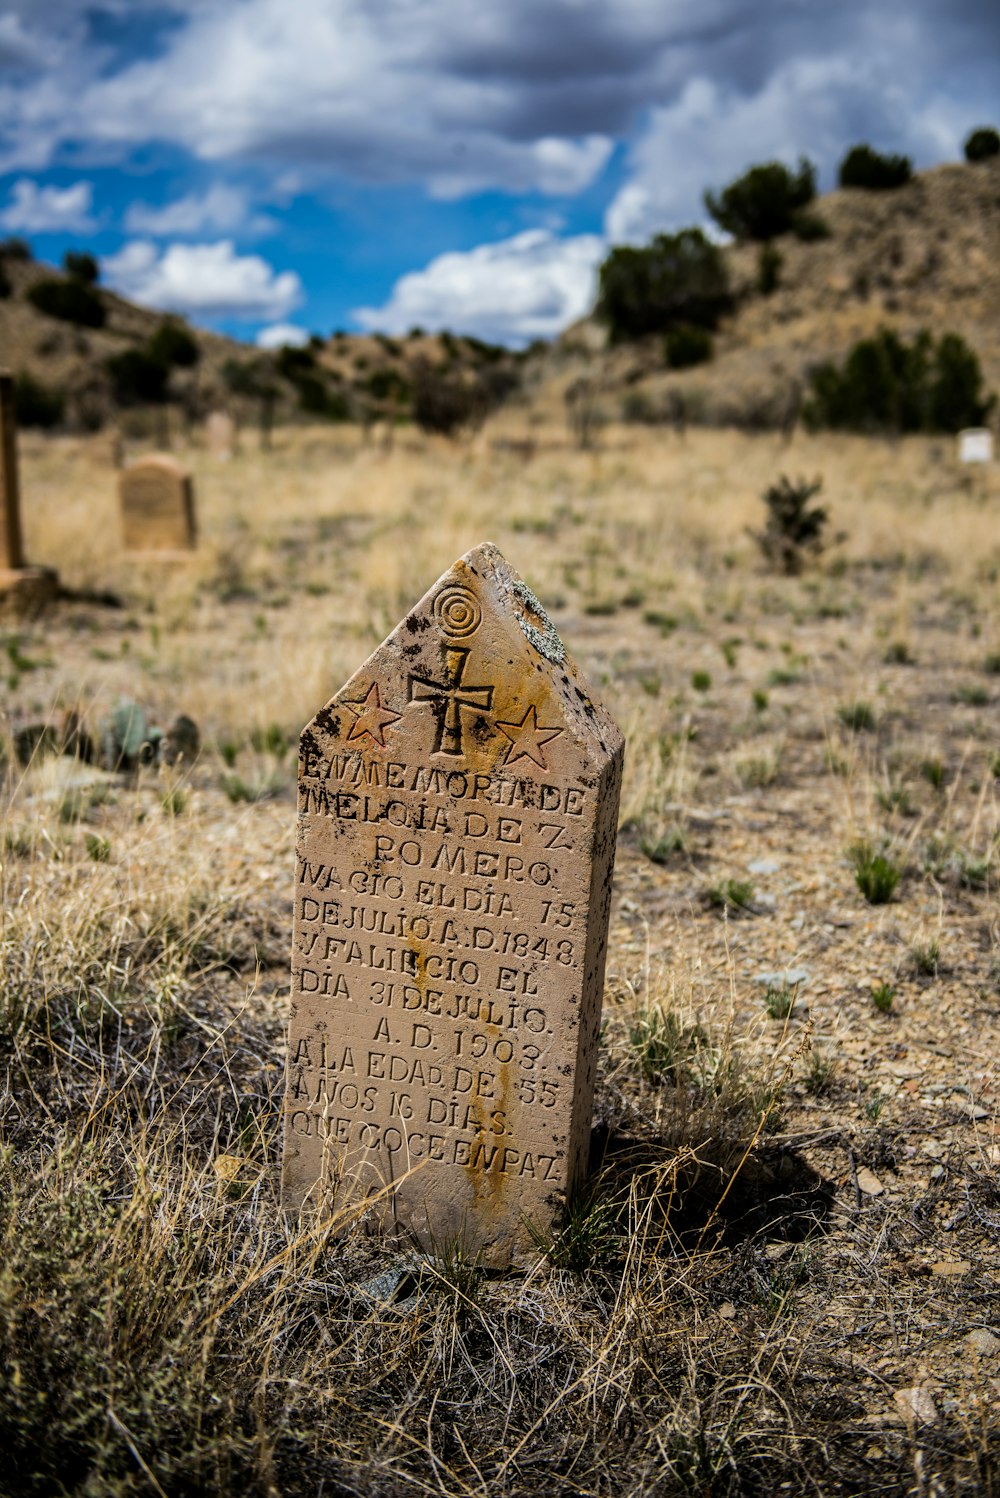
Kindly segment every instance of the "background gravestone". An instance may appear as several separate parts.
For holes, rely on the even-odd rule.
[[[499,1263],[532,1241],[527,1222],[549,1230],[587,1164],[623,747],[622,734],[584,682],[539,603],[494,547],[487,543],[458,560],[302,733],[282,1199],[293,1211],[391,1187],[378,1206],[379,1219],[432,1248],[457,1239]]]
[[[210,413],[206,420],[205,429],[207,447],[212,456],[218,460],[225,461],[231,458],[235,449],[236,437],[236,427],[232,416],[226,411],[218,410]]]
[[[131,551],[183,551],[195,546],[195,523],[193,486],[191,473],[169,456],[156,455],[141,459],[125,468],[120,474],[119,484],[124,546]]]

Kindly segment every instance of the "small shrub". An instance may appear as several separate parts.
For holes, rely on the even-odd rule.
[[[85,845],[88,856],[93,862],[105,863],[110,860],[111,848],[110,842],[107,838],[88,831],[85,835]]]
[[[943,759],[939,756],[928,756],[922,760],[919,767],[922,777],[936,790],[942,789],[947,780],[947,768]]]
[[[757,713],[762,713],[767,710],[769,703],[769,696],[766,690],[760,689],[754,689],[752,696],[752,701],[754,709]]]
[[[828,518],[827,506],[809,504],[822,487],[822,479],[792,481],[784,475],[767,489],[762,497],[767,512],[766,525],[762,532],[750,532],[768,562],[786,575],[795,575],[801,572],[807,558],[818,556],[825,547],[824,533]]]
[[[675,616],[656,610],[645,610],[642,616],[643,622],[657,628],[663,636],[667,636],[674,632],[678,626],[678,620]]]
[[[26,371],[19,374],[14,380],[14,407],[18,427],[50,429],[59,425],[63,418],[65,406],[65,397],[60,389],[49,386]]]
[[[173,818],[180,816],[186,810],[189,800],[188,790],[181,786],[171,786],[166,789],[161,797],[161,807],[167,816]]]
[[[868,841],[860,841],[849,850],[858,889],[868,903],[873,905],[888,904],[900,882],[902,870],[883,851],[876,852]]]
[[[919,976],[930,977],[936,977],[938,972],[940,960],[940,942],[936,939],[932,939],[927,942],[915,944],[911,950],[911,958],[914,970]]]
[[[710,690],[712,683],[711,675],[708,671],[702,670],[697,670],[691,673],[691,684],[694,690],[704,693]]]
[[[536,1247],[554,1268],[580,1274],[592,1268],[617,1246],[622,1207],[612,1199],[601,1193],[595,1185],[589,1184],[571,1198],[560,1227],[555,1233],[544,1232],[529,1222],[527,1226]]]
[[[764,1005],[769,1017],[773,1019],[785,1019],[792,1013],[797,993],[797,985],[785,983],[767,985],[764,995]]]
[[[98,328],[104,325],[106,318],[104,305],[99,295],[89,286],[79,281],[54,279],[39,280],[27,292],[28,299],[38,310],[51,317],[80,326]]]
[[[234,804],[246,803],[251,804],[276,796],[284,789],[285,782],[283,777],[275,773],[248,780],[236,773],[222,775],[221,784],[224,793],[229,801]]]
[[[889,814],[896,813],[906,816],[912,815],[913,810],[908,789],[903,783],[891,783],[880,786],[877,791],[876,798],[881,809]]]
[[[658,234],[646,248],[615,246],[600,268],[597,313],[608,325],[613,342],[637,338],[683,324],[712,329],[731,305],[728,275],[721,251],[698,228],[689,228],[672,235]]]
[[[964,144],[964,151],[965,159],[971,163],[983,161],[1000,155],[1000,134],[994,127],[978,127],[971,132]]]
[[[904,641],[893,641],[886,649],[883,658],[886,664],[909,665],[914,664],[915,658],[909,645]]]
[[[732,913],[744,913],[752,910],[755,892],[752,882],[738,880],[729,878],[721,881],[707,890],[707,897],[710,905],[718,909],[724,909]]]
[[[851,148],[841,162],[838,173],[838,183],[841,188],[858,188],[871,191],[885,191],[900,188],[912,179],[912,162],[907,156],[882,154],[865,143]]]
[[[837,1070],[837,1060],[833,1054],[815,1048],[810,1051],[804,1080],[806,1088],[813,1096],[822,1096],[828,1092]]]
[[[714,350],[713,339],[706,329],[686,324],[682,324],[668,331],[665,338],[664,349],[666,363],[670,369],[681,369],[693,367],[712,359]]]
[[[871,994],[872,1001],[875,1007],[879,1012],[886,1013],[891,1012],[895,998],[895,988],[887,982],[883,981],[872,987]]]
[[[708,1036],[700,1024],[684,1024],[677,1014],[657,1003],[639,1011],[629,1029],[630,1050],[634,1058],[638,1061],[646,1081],[654,1084],[681,1081],[688,1062],[708,1045]]]
[[[751,167],[745,174],[728,185],[717,198],[710,190],[704,193],[704,202],[707,210],[723,230],[741,240],[768,240],[790,230],[797,214],[814,200],[816,193],[816,169],[806,158],[800,158],[798,170],[795,174],[782,162],[774,161]]]
[[[770,243],[766,243],[761,246],[758,256],[757,283],[758,290],[762,296],[771,296],[778,289],[783,261],[783,257],[777,247]]]
[[[63,257],[63,267],[67,275],[74,280],[88,286],[96,285],[100,277],[98,261],[93,255],[87,252],[67,250]]]
[[[653,862],[661,865],[670,862],[676,855],[684,853],[686,849],[686,840],[683,832],[677,827],[656,838],[643,838],[641,842],[642,852]]]
[[[844,727],[853,732],[874,732],[876,727],[876,715],[871,705],[864,701],[860,700],[851,703],[839,705],[837,709],[837,718]]]

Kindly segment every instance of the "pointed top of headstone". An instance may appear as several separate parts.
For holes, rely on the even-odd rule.
[[[579,672],[540,602],[492,544],[472,549],[444,574],[302,732],[283,1197],[290,1209],[383,1190],[378,1217],[430,1247],[458,1239],[498,1262],[532,1243],[530,1223],[547,1232],[586,1168],[623,748],[622,734]]]
[[[542,604],[492,543],[485,542],[463,555],[431,588],[305,730],[322,743],[338,742],[348,751],[362,748],[388,750],[403,731],[411,750],[418,745],[435,765],[491,772],[523,770],[568,772],[581,752],[588,763],[621,750],[622,734],[579,672]]]

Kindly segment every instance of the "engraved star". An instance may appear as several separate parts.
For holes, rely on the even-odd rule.
[[[344,702],[343,705],[354,715],[355,721],[347,737],[349,742],[367,734],[378,747],[386,747],[384,732],[386,728],[399,719],[402,715],[383,707],[381,703],[378,682],[371,685],[364,699],[353,702]]]
[[[536,708],[533,704],[526,712],[520,723],[497,722],[496,727],[512,742],[504,763],[509,764],[522,757],[527,757],[543,769],[549,768],[541,748],[564,731],[562,727],[546,727],[538,725]]]

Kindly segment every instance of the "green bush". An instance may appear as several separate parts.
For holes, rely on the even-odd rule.
[[[994,127],[978,127],[970,133],[964,144],[964,152],[966,160],[971,163],[982,161],[1000,155],[1000,134]]]
[[[907,156],[882,154],[866,144],[860,144],[851,148],[841,162],[838,173],[838,181],[841,188],[857,188],[873,191],[893,190],[901,187],[912,179],[912,162]]]
[[[447,435],[451,435],[482,420],[488,408],[487,392],[482,382],[474,377],[451,373],[423,359],[417,359],[413,366],[413,419],[422,430]]]
[[[331,392],[321,377],[314,374],[307,374],[299,376],[294,382],[298,396],[299,407],[303,412],[334,421],[345,421],[351,418],[351,409],[345,397],[338,392]]]
[[[34,427],[42,429],[49,429],[59,425],[63,417],[66,398],[58,388],[47,386],[27,372],[21,372],[14,381],[14,407],[17,426],[24,428]]]
[[[98,261],[92,254],[86,252],[67,250],[63,257],[63,267],[67,275],[74,280],[90,286],[97,284],[100,275]]]
[[[122,406],[163,403],[167,398],[169,370],[167,366],[142,349],[131,348],[111,357],[106,361],[106,367],[111,378],[115,399]]]
[[[764,531],[751,533],[769,564],[787,575],[797,575],[802,569],[808,556],[819,556],[825,545],[824,534],[828,519],[827,507],[809,503],[822,487],[822,479],[791,481],[783,474],[774,485],[769,486],[762,497],[767,514]]]
[[[661,332],[675,324],[688,324],[712,329],[731,304],[727,270],[719,248],[711,243],[700,229],[689,228],[672,235],[658,234],[646,248],[614,247],[600,268],[597,314],[608,324],[613,342]]]
[[[52,278],[39,281],[28,290],[28,298],[38,310],[51,317],[81,326],[97,328],[104,326],[106,318],[105,308],[99,295],[89,286],[79,281]]]
[[[723,230],[740,240],[766,240],[791,230],[796,217],[816,196],[815,167],[805,158],[800,158],[798,171],[794,173],[782,162],[774,161],[753,166],[742,176],[725,187],[717,198],[711,191],[705,191],[704,200],[707,210]]]
[[[0,242],[0,259],[14,260],[26,263],[32,262],[34,258],[30,244],[24,239],[17,237],[10,237]]]
[[[947,333],[935,344],[929,333],[923,330],[909,346],[893,330],[882,328],[874,337],[857,342],[840,370],[829,361],[811,372],[812,395],[803,407],[803,418],[809,429],[830,428],[863,432],[953,432],[985,422],[995,399],[984,395],[982,373],[977,356],[958,334]]]
[[[705,362],[713,358],[714,346],[711,334],[704,328],[686,324],[682,324],[667,331],[664,346],[666,364],[672,369],[685,369]]]
[[[778,288],[783,261],[783,257],[777,247],[770,243],[766,243],[761,246],[758,257],[758,271],[757,284],[760,295],[769,296]]]
[[[149,340],[146,352],[161,365],[188,368],[194,367],[200,360],[201,353],[198,343],[189,331],[175,320],[169,319],[163,322]]]
[[[313,372],[316,366],[315,356],[310,348],[284,344],[279,350],[276,359],[276,367],[279,374],[284,378],[294,383],[300,378]]]
[[[410,396],[410,386],[407,380],[396,370],[389,368],[381,368],[372,372],[367,381],[367,388],[372,397],[379,401],[391,401],[399,405],[405,404]]]

